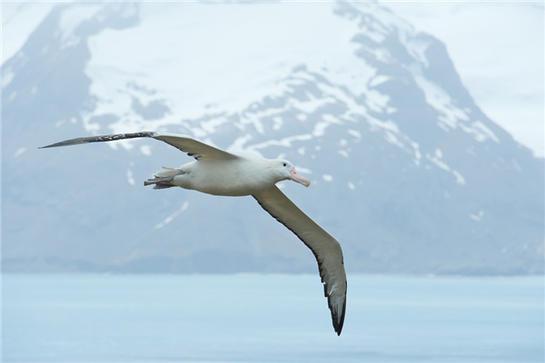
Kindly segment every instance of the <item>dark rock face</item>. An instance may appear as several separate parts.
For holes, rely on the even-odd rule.
[[[314,186],[305,190],[295,185],[286,185],[286,193],[340,241],[345,252],[345,262],[349,271],[395,273],[521,274],[543,272],[544,244],[544,165],[481,111],[462,83],[442,43],[430,35],[419,33],[376,4],[364,9],[340,1],[331,8],[331,16],[358,25],[351,41],[357,61],[373,69],[375,73],[356,87],[322,68],[299,63],[278,77],[280,88],[236,111],[211,108],[198,117],[180,118],[171,107],[173,101],[159,91],[136,83],[126,83],[126,90],[134,95],[129,106],[135,115],[155,126],[171,117],[177,120],[157,129],[194,135],[224,147],[236,145],[273,157],[281,155],[311,171]],[[135,143],[132,149],[93,145],[38,151],[37,146],[90,133],[87,123],[95,124],[103,134],[124,115],[98,112],[96,95],[91,91],[92,77],[85,71],[92,54],[90,38],[111,29],[137,29],[140,25],[140,8],[135,5],[106,5],[77,24],[68,43],[60,34],[60,16],[77,5],[55,7],[34,32],[20,51],[2,66],[2,87],[3,269],[9,271],[229,272],[250,271],[279,272],[316,271],[314,258],[294,236],[273,220],[250,198],[219,198],[177,189],[155,191],[139,187],[141,182],[162,165],[179,165],[186,156],[161,144],[150,144],[151,157]]]

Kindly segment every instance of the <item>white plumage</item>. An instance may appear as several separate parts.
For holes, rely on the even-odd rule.
[[[143,185],[153,185],[157,189],[176,187],[195,190],[209,194],[227,196],[253,196],[266,211],[296,235],[313,253],[316,258],[332,318],[332,322],[337,335],[341,333],[345,317],[347,284],[341,247],[335,239],[305,214],[274,185],[278,182],[289,179],[306,186],[310,184],[308,180],[298,174],[294,166],[286,160],[262,158],[236,155],[219,149],[186,136],[160,134],[153,132],[132,133],[87,137],[72,139],[45,146],[44,148],[145,137],[158,139],[176,148],[197,159],[178,168],[166,168],[155,174],[154,178],[145,181]]]

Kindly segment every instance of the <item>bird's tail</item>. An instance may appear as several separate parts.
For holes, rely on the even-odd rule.
[[[173,185],[172,182],[175,176],[180,175],[185,173],[179,169],[163,167],[163,169],[154,175],[154,178],[148,179],[144,182],[144,186],[154,185],[154,189],[163,189],[177,186]]]

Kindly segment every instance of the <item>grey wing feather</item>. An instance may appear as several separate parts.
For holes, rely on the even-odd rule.
[[[331,312],[333,327],[339,336],[343,327],[346,309],[346,301],[347,283],[341,247],[337,241],[303,212],[275,186],[253,195],[256,200],[267,212],[291,231],[312,251],[318,263],[319,271],[324,288],[325,296],[328,300],[328,305]]]
[[[87,143],[102,142],[106,142],[134,138],[142,138],[146,137],[153,138],[156,134],[153,132],[138,132],[134,133],[130,133],[118,134],[106,135],[87,137],[83,137],[66,140],[48,145],[39,148],[47,148],[65,146],[83,144]]]
[[[129,133],[75,138],[48,145],[40,148],[47,148],[74,145],[99,142],[107,142],[135,138],[153,138],[164,142],[184,152],[197,160],[203,159],[216,160],[225,160],[238,158],[237,156],[199,141],[187,136],[179,135],[164,135],[148,131],[143,132]]]
[[[198,160],[202,159],[207,160],[230,160],[238,158],[236,155],[230,153],[194,139],[186,136],[178,135],[154,135],[154,139],[160,140],[184,152]]]

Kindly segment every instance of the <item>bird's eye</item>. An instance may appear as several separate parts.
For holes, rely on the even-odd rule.
[[[286,167],[287,165],[287,163],[283,163],[283,166]]]

